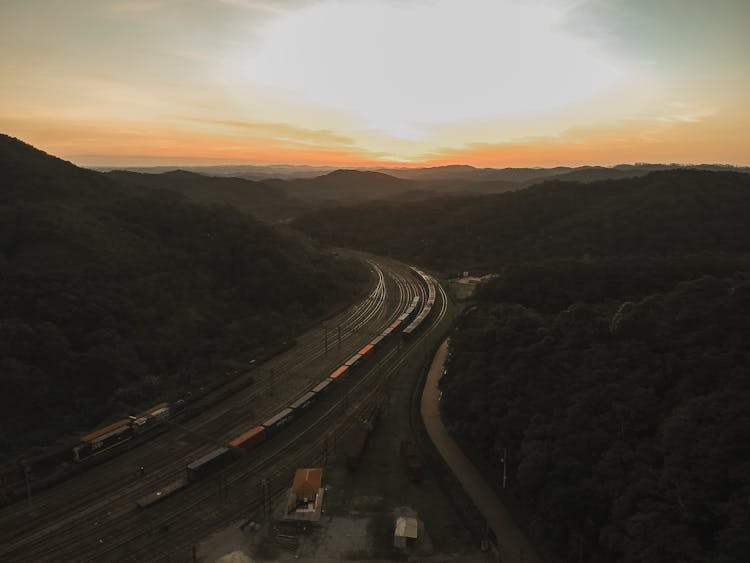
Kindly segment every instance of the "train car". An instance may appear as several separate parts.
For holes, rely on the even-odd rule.
[[[256,426],[229,442],[228,446],[236,451],[241,451],[248,452],[264,441],[266,437],[266,428],[263,426]]]
[[[150,430],[159,425],[164,423],[170,416],[170,404],[165,402],[159,404],[136,416],[131,418],[132,424],[131,424],[136,434],[141,434]]]
[[[311,407],[316,401],[319,396],[312,392],[308,392],[299,398],[294,402],[289,407],[297,413],[302,412],[307,409]]]
[[[391,333],[395,330],[390,326],[384,330],[380,335],[384,339],[391,335]]]
[[[84,443],[88,443],[92,442],[96,440],[102,436],[108,434],[125,426],[129,426],[131,421],[128,417],[127,419],[122,419],[102,428],[81,437],[80,441]]]
[[[344,365],[348,367],[350,370],[356,366],[357,366],[361,358],[360,354],[357,353],[347,360]]]
[[[370,343],[370,344],[365,345],[363,348],[358,351],[358,355],[364,358],[370,355],[374,349],[374,345]]]
[[[350,366],[346,365],[342,365],[329,375],[330,380],[344,379],[348,373]]]
[[[334,380],[329,377],[322,381],[312,389],[312,392],[319,396],[323,395],[332,389],[332,385]]]
[[[262,424],[266,429],[269,436],[277,432],[294,418],[294,411],[290,408],[285,408]]]
[[[374,339],[370,342],[370,345],[374,347],[372,348],[377,348],[381,344],[385,337],[383,335],[379,335]]]
[[[231,463],[234,459],[231,455],[231,450],[226,447],[219,447],[196,460],[190,463],[186,468],[187,478],[189,482],[195,482],[206,477],[212,473]]]
[[[423,464],[422,457],[414,442],[410,440],[402,440],[401,445],[401,453],[411,480],[415,482],[417,481],[421,481],[423,474]]]
[[[80,462],[87,458],[117,446],[133,438],[134,433],[131,425],[125,425],[117,428],[103,435],[98,435],[94,438],[87,441],[82,440],[83,443],[73,448],[73,461]]]

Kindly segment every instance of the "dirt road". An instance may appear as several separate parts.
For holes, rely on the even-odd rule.
[[[448,344],[447,340],[442,343],[433,359],[421,400],[421,414],[429,436],[442,457],[462,484],[468,495],[485,518],[498,539],[502,563],[541,563],[541,559],[534,548],[512,519],[491,487],[471,462],[463,453],[445,427],[439,413],[439,402],[440,392],[437,385],[442,376],[444,363],[447,356]]]

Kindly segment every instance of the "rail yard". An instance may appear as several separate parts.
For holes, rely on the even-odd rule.
[[[371,414],[415,346],[431,335],[431,330],[445,315],[448,300],[441,286],[427,274],[398,262],[368,257],[375,286],[364,300],[299,337],[294,347],[255,367],[252,377],[208,405],[160,404],[137,416],[89,433],[74,448],[80,460],[93,454],[99,441],[107,459],[75,474],[69,479],[0,510],[0,559],[11,561],[114,561],[189,560],[195,541],[227,523],[266,512],[271,502],[285,489],[295,468],[323,462],[333,444],[348,435],[354,421]],[[145,437],[130,448],[119,445],[131,431]],[[160,430],[145,438],[154,426]]]

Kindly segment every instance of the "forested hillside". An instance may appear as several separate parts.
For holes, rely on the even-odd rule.
[[[322,313],[353,298],[367,279],[361,266],[337,259],[284,235],[229,207],[201,207],[172,192],[125,187],[101,174],[80,169],[4,135],[0,139],[0,347],[0,454],[33,444],[42,445],[67,432],[91,427],[107,416],[133,412],[129,406],[156,402],[162,389],[178,386],[197,387],[218,373],[244,365],[268,347],[288,338]]]
[[[747,341],[750,330],[750,176],[734,173],[679,170],[652,173],[645,177],[585,184],[551,182],[513,193],[480,197],[442,198],[406,205],[383,203],[318,213],[298,220],[297,225],[319,238],[391,254],[449,273],[480,268],[498,276],[482,287],[451,337],[451,355],[443,381],[442,413],[454,434],[499,490],[502,486],[503,456],[507,450],[508,485],[503,494],[532,537],[552,559],[567,562],[750,562],[750,356]]]
[[[393,255],[444,271],[459,269],[496,269],[511,261],[583,255],[601,256],[635,254],[665,255],[718,249],[727,252],[750,251],[750,175],[733,172],[673,170],[653,173],[643,177],[580,184],[569,182],[549,182],[519,191],[481,196],[446,197],[411,203],[380,202],[345,208],[324,210],[301,217],[294,225],[322,241],[344,244]]]
[[[507,449],[508,490],[528,520],[531,535],[560,561],[736,562],[750,560],[750,444],[750,355],[746,344],[750,328],[750,259],[720,265],[710,259],[672,260],[689,281],[670,283],[672,269],[649,267],[629,277],[616,272],[612,285],[598,281],[594,274],[608,270],[605,263],[576,272],[574,284],[570,266],[530,268],[522,275],[500,281],[484,290],[478,308],[465,317],[451,339],[451,356],[443,382],[443,412],[454,433],[500,487],[503,451]],[[723,277],[701,275],[713,269]]]
[[[230,177],[213,177],[180,170],[157,174],[151,174],[122,171],[107,172],[107,176],[127,186],[145,187],[153,189],[165,189],[177,192],[198,203],[231,205],[260,219],[269,222],[275,222],[287,220],[307,210],[310,206],[275,187],[246,179]]]

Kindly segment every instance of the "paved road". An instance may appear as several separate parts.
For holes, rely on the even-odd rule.
[[[463,486],[468,495],[485,518],[498,539],[502,563],[541,563],[541,559],[534,548],[512,519],[493,490],[476,468],[463,453],[445,427],[439,413],[439,394],[438,383],[442,375],[444,362],[447,356],[448,344],[447,339],[440,346],[432,362],[421,400],[421,414],[429,436],[441,455]]]

